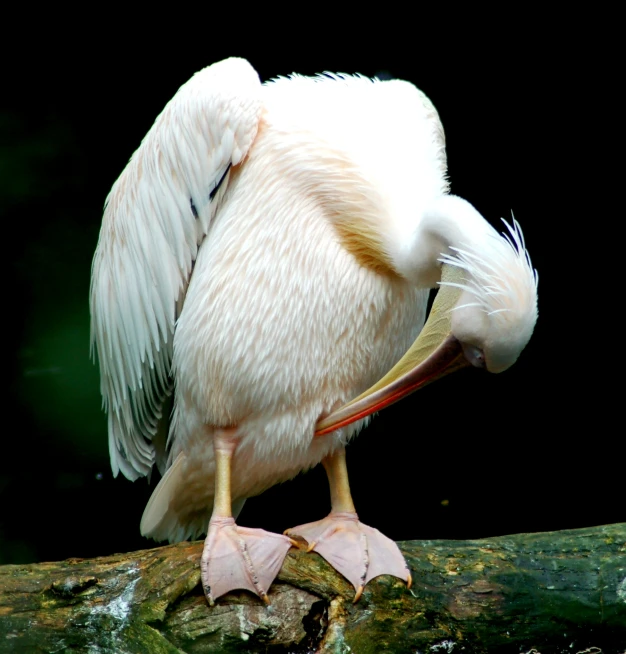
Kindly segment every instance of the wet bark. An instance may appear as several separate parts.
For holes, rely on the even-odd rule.
[[[246,592],[228,594],[209,609],[199,584],[200,543],[187,543],[89,560],[71,559],[63,562],[0,566],[0,652],[188,653],[221,652],[351,652],[357,654],[392,652],[550,653],[555,652],[626,653],[626,523],[576,530],[511,536],[469,541],[412,541],[399,544],[414,574],[411,591],[396,578],[380,577],[369,583],[359,603],[352,604],[353,588],[317,555],[291,550],[270,593],[270,608]]]

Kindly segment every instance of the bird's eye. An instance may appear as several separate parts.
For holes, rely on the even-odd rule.
[[[474,366],[478,368],[485,368],[486,364],[484,354],[482,350],[476,346],[464,344],[463,347],[464,354],[467,360]]]

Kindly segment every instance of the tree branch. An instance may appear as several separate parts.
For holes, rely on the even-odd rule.
[[[435,652],[508,653],[591,652],[618,653],[626,652],[626,523],[577,530],[519,535],[470,541],[412,541],[399,544],[413,572],[413,588],[409,591],[401,580],[384,576],[369,583],[359,603],[352,605],[353,588],[317,555],[291,550],[270,593],[271,608],[244,591],[221,597],[214,608],[208,607],[199,582],[200,541],[87,560],[71,559],[64,562],[0,566],[0,652],[54,652],[77,651],[110,653],[299,652]]]

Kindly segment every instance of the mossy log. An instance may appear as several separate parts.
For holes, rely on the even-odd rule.
[[[271,607],[244,591],[221,597],[212,609],[206,603],[199,582],[200,541],[93,559],[0,567],[0,652],[188,653],[221,652],[351,652],[357,654],[392,652],[475,653],[551,652],[620,654],[626,651],[626,523],[591,528],[464,541],[412,541],[399,544],[413,572],[413,586],[409,591],[401,581],[384,575],[370,582],[358,603],[352,604],[353,588],[317,555],[291,550],[270,593]]]

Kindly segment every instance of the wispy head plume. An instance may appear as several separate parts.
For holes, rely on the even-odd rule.
[[[473,306],[493,317],[503,313],[502,317],[506,322],[509,317],[503,314],[514,313],[517,317],[524,312],[536,312],[538,275],[531,262],[520,225],[512,215],[512,225],[502,218],[508,232],[501,235],[494,233],[489,235],[487,242],[482,244],[480,254],[476,249],[466,245],[461,247],[451,247],[453,254],[445,253],[438,259],[443,263],[455,266],[464,270],[469,274],[459,283],[441,281],[442,285],[457,287],[468,293],[473,300],[457,306],[452,310]]]

